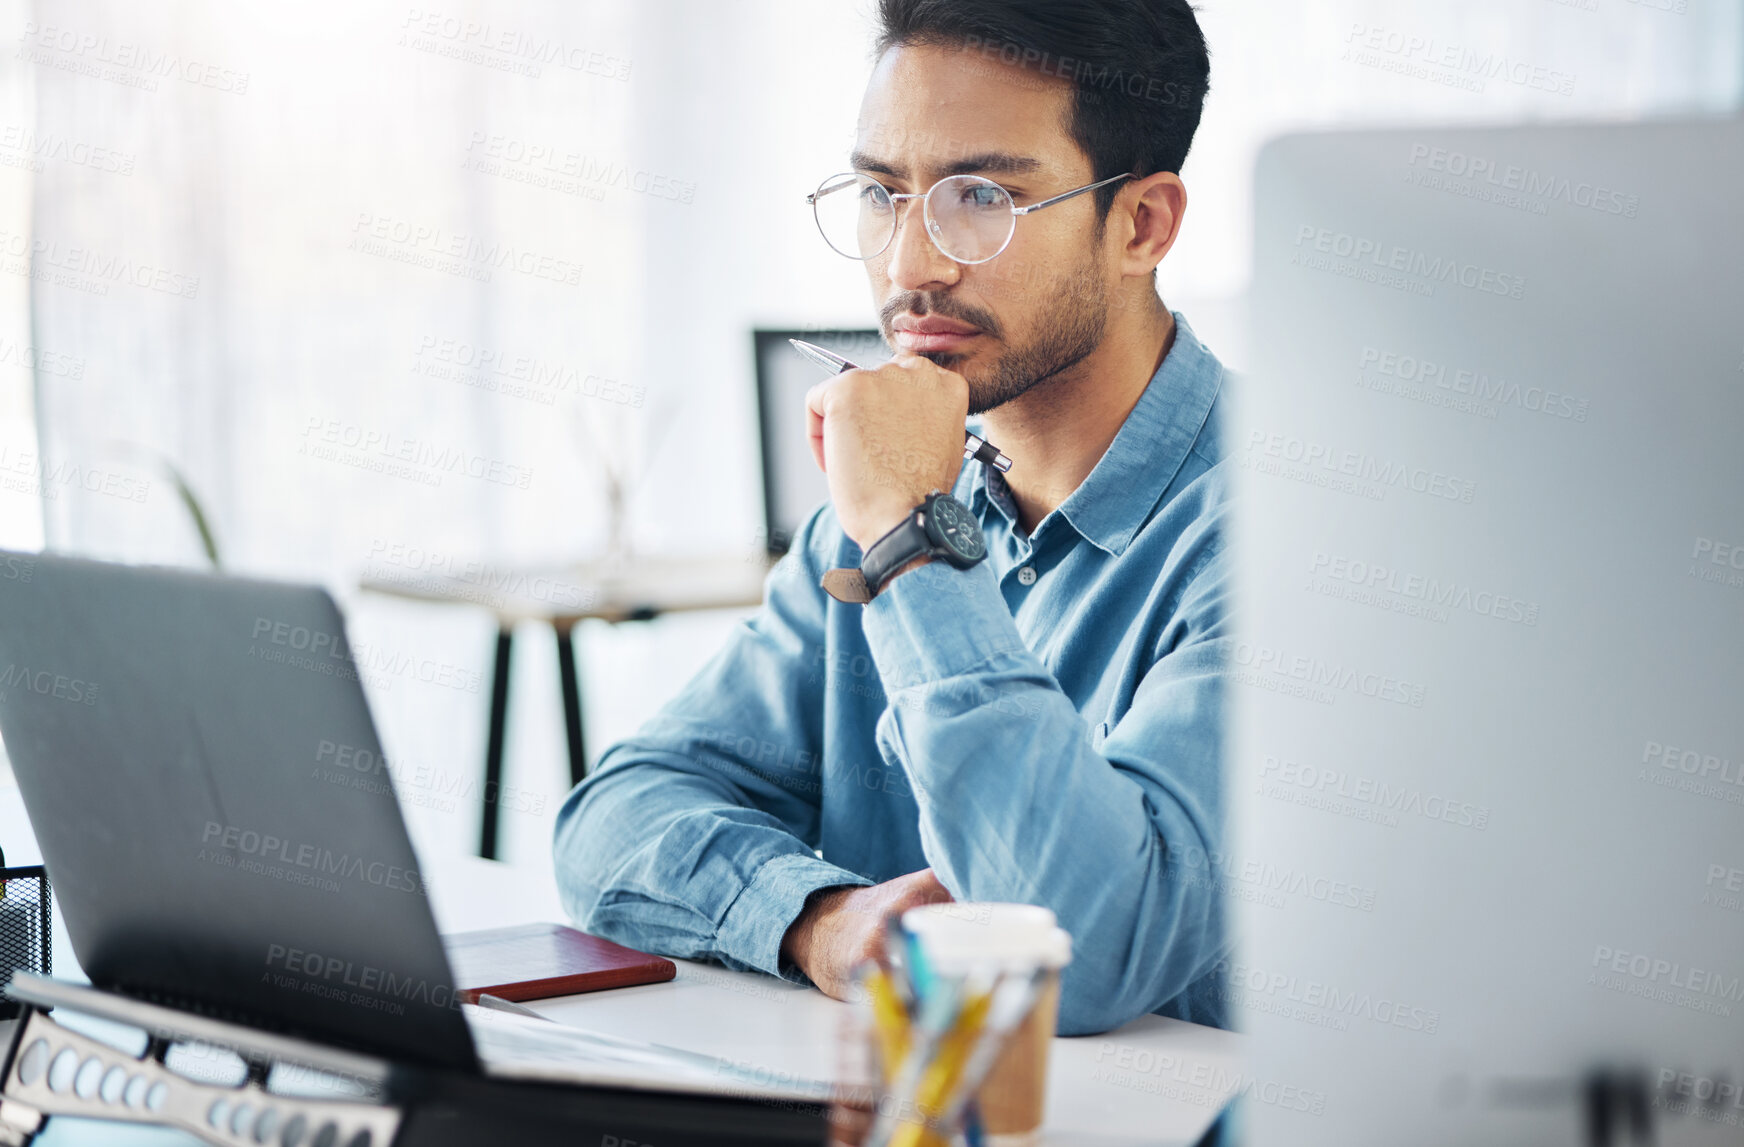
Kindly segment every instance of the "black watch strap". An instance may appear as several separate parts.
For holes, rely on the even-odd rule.
[[[894,573],[916,557],[932,555],[936,548],[921,524],[921,511],[912,511],[907,518],[872,544],[864,554],[861,569],[869,594],[875,596]]]
[[[922,507],[917,507],[908,517],[877,540],[864,551],[861,568],[838,568],[825,571],[820,584],[824,590],[839,601],[852,604],[868,604],[895,572],[917,557],[935,555],[937,551],[921,523]]]
[[[980,534],[964,507],[942,491],[934,490],[921,505],[864,551],[860,569],[832,569],[825,572],[820,586],[840,602],[864,604],[870,602],[889,580],[916,558],[942,558],[958,569],[966,569],[985,559],[986,553]],[[953,541],[936,540],[940,505],[946,506],[944,537]]]

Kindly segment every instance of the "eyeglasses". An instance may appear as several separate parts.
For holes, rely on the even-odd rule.
[[[992,180],[976,175],[954,175],[936,182],[925,194],[895,194],[870,177],[853,172],[828,177],[808,199],[821,234],[832,249],[846,257],[864,261],[880,256],[894,240],[899,224],[896,207],[902,201],[922,199],[925,231],[937,249],[955,262],[972,265],[989,261],[1006,249],[1015,231],[1017,218],[1132,176],[1126,172],[1023,207],[1016,206],[1011,194]]]

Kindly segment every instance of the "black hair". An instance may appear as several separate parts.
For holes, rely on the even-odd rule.
[[[1199,124],[1209,79],[1209,52],[1194,11],[1188,0],[879,0],[880,32],[876,47],[878,56],[895,45],[955,46],[987,62],[1001,61],[1071,82],[1075,97],[1066,130],[1091,161],[1095,181],[1127,172],[1143,177],[1163,170],[1179,174]],[[1094,192],[1104,218],[1123,183]]]

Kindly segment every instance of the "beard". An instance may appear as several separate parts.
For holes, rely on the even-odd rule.
[[[900,292],[881,308],[881,325],[885,340],[895,346],[892,323],[901,313],[936,314],[969,323],[1008,347],[996,359],[972,373],[963,373],[969,390],[969,414],[981,414],[1009,402],[1064,373],[1089,356],[1101,342],[1106,331],[1108,302],[1098,253],[1040,292],[1053,300],[1034,338],[1015,346],[1006,341],[1001,323],[990,312],[964,304],[944,293]],[[922,355],[945,369],[956,370],[967,355],[923,351]]]

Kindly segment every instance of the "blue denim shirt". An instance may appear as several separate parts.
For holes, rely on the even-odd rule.
[[[763,607],[677,696],[635,736],[613,746],[560,808],[555,838],[557,880],[567,909],[583,928],[637,948],[804,979],[778,955],[782,936],[814,889],[880,882],[930,866],[956,900],[1021,901],[1050,907],[1074,939],[1074,959],[1062,979],[1061,1034],[1103,1031],[1149,1011],[1224,1027],[1226,1010],[1215,966],[1226,951],[1225,912],[1212,859],[1222,854],[1221,698],[1229,645],[1226,480],[1218,427],[1223,368],[1178,314],[1175,343],[1108,449],[1083,483],[1026,538],[1002,477],[978,464],[966,466],[955,490],[984,527],[989,559],[964,572],[938,560],[896,577],[870,605],[840,604],[818,587],[825,569],[858,565],[861,555],[827,505],[812,515],[768,580]]]

